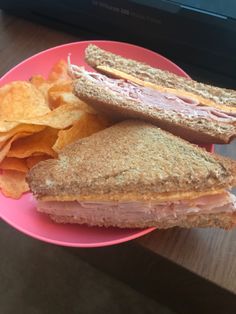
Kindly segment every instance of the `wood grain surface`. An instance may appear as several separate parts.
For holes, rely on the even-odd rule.
[[[224,288],[236,293],[236,249],[235,245],[236,237],[236,230],[231,231],[204,229],[193,229],[189,230],[176,228],[171,230],[166,230],[156,231],[138,240],[139,244],[160,255],[197,274],[202,277],[211,281]]]
[[[173,307],[181,313],[218,313],[236,313],[236,230],[227,232],[222,230],[196,229],[188,230],[175,228],[171,230],[161,231],[157,230],[146,236],[128,244],[111,248],[106,248],[94,250],[71,250],[72,254],[76,254],[98,267],[125,281],[145,293],[157,298],[161,298],[165,303],[169,300]],[[45,49],[61,44],[94,38],[91,34],[87,34],[83,31],[78,30],[77,35],[74,35],[16,17],[7,14],[0,11],[0,76],[21,61],[30,56]],[[217,152],[236,159],[236,143],[229,145],[216,147]],[[204,292],[205,307],[200,302]],[[188,293],[188,298],[184,298],[183,293]],[[172,295],[170,298],[170,290]]]

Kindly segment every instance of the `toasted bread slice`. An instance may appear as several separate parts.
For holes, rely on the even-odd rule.
[[[162,201],[176,199],[191,198],[191,194],[195,196],[217,193],[223,189],[236,185],[236,162],[221,156],[211,154],[200,148],[168,133],[150,124],[139,121],[131,120],[122,122],[66,147],[59,156],[59,160],[49,160],[41,162],[31,169],[28,175],[27,180],[34,195],[41,200],[81,201],[85,200],[126,201],[143,200]]]
[[[85,52],[85,58],[88,64],[98,70],[104,71],[105,69],[100,67],[103,66],[118,70],[128,74],[143,81],[170,88],[180,91],[184,91],[189,93],[196,97],[196,95],[203,104],[214,106],[218,107],[223,104],[222,108],[229,107],[229,110],[235,112],[236,104],[236,91],[228,89],[207,85],[187,78],[181,77],[175,74],[160,69],[154,68],[146,64],[120,56],[104,50],[94,45],[89,45]]]

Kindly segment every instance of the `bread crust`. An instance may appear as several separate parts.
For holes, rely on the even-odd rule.
[[[117,223],[113,220],[104,220],[100,219],[96,224],[94,220],[92,224],[89,218],[88,219],[70,216],[64,216],[50,215],[51,219],[58,223],[70,223],[85,224],[94,226],[107,227],[132,228],[142,228],[155,227],[159,229],[166,229],[171,228],[176,226],[184,228],[189,228],[200,227],[204,228],[209,227],[215,227],[222,228],[228,230],[233,228],[236,224],[236,213],[219,213],[209,214],[206,213],[202,214],[191,214],[171,219],[166,219],[161,221],[157,221],[153,220],[148,223],[143,223],[140,219],[140,223],[132,223],[132,221],[122,222],[122,224]]]

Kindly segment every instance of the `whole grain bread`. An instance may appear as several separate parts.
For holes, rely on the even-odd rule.
[[[132,201],[137,200],[156,200],[162,195],[162,200],[168,199],[171,194],[178,194],[180,200],[185,193],[203,193],[207,194],[236,185],[236,162],[221,156],[211,154],[202,149],[158,128],[153,125],[141,121],[129,120],[114,125],[87,138],[82,139],[66,147],[59,155],[58,160],[48,160],[39,163],[31,169],[27,176],[27,181],[33,194],[40,200],[74,201],[95,200],[117,201],[122,200]]]
[[[104,227],[102,226],[108,227],[112,226],[122,228],[142,228],[155,227],[159,229],[166,229],[171,228],[176,226],[186,228],[191,228],[200,227],[204,228],[215,227],[222,228],[227,230],[233,228],[236,224],[236,213],[227,213],[222,212],[218,213],[211,213],[213,214],[205,213],[201,213],[185,215],[181,217],[176,217],[172,219],[153,220],[148,223],[143,223],[141,219],[139,223],[130,223],[129,219],[126,223],[121,224],[117,223],[115,217],[110,220],[106,220],[101,217],[101,219],[96,221],[91,222],[91,219],[87,218],[68,216],[50,215],[51,219],[58,223],[84,224],[92,225],[97,226]]]
[[[129,97],[124,93],[122,93],[122,86],[119,92],[108,87],[100,81],[92,80],[85,76],[83,76],[74,82],[75,93],[79,98],[83,100],[91,106],[97,111],[102,113],[117,121],[131,118],[144,120],[152,123],[174,134],[192,142],[199,143],[229,143],[236,135],[236,122],[222,122],[219,120],[208,120],[196,115],[184,115],[176,111],[164,110],[166,109],[158,110],[158,107],[152,106],[146,101],[137,102],[136,100]],[[147,89],[144,86],[139,88]],[[113,79],[106,79],[111,81]]]
[[[186,91],[210,100],[218,104],[236,107],[236,91],[234,90],[216,87],[205,84],[186,78],[177,75],[160,69],[154,68],[144,63],[129,59],[123,57],[104,50],[100,48],[95,45],[89,45],[85,51],[85,58],[88,64],[95,68],[99,66],[106,66],[122,71],[140,79],[149,82],[166,87],[173,88]]]

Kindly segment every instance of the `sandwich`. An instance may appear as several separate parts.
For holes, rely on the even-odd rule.
[[[67,146],[59,155],[58,159],[42,161],[33,167],[27,176],[27,181],[33,194],[37,200],[37,207],[39,211],[48,215],[57,223],[69,223],[86,224],[90,226],[98,226],[126,228],[144,228],[149,227],[168,228],[176,226],[185,227],[217,227],[229,229],[236,225],[236,198],[227,190],[236,185],[236,161],[212,154],[151,124],[138,120],[126,120]]]
[[[153,123],[162,128],[186,139],[198,143],[229,143],[236,135],[236,91],[212,86],[205,84],[164,71],[136,61],[124,58],[101,49],[94,45],[89,45],[85,52],[85,59],[89,65],[108,76],[118,79],[122,79],[123,83],[116,80],[105,79],[105,76],[92,85],[87,79],[79,89],[79,80],[75,88],[75,92],[79,97],[84,99],[97,110],[107,110],[119,119],[130,118],[138,118]],[[89,85],[88,91],[86,95],[87,84]]]
[[[197,143],[226,143],[233,139],[236,135],[236,113],[223,111],[217,108],[202,105],[188,98],[180,97],[168,92],[161,92],[152,88],[139,85],[135,83],[121,79],[113,79],[101,74],[83,71],[74,71],[78,78],[74,82],[74,91],[77,96],[91,106],[97,111],[116,121],[130,119],[138,119],[146,121],[156,125],[163,129],[192,142]]]

